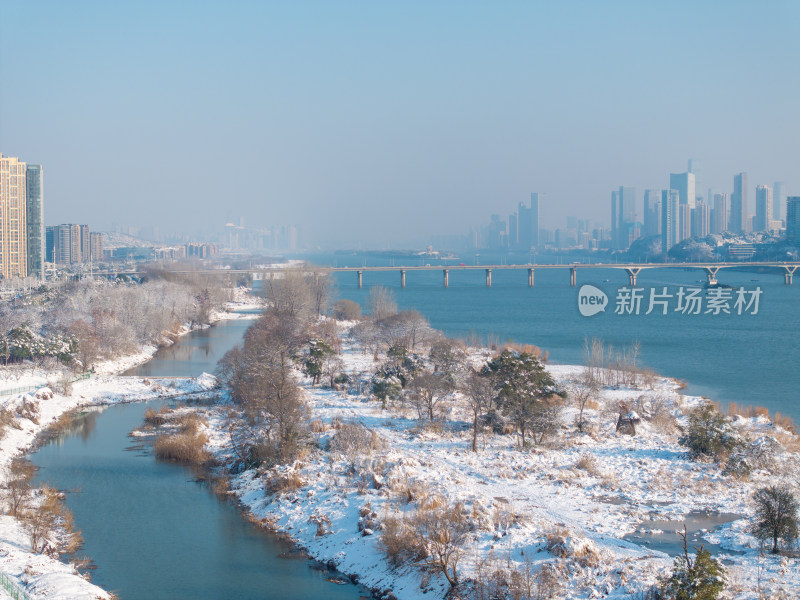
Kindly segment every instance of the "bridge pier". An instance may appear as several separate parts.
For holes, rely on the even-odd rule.
[[[358,270],[357,273],[358,288],[361,289],[363,286],[363,271]]]
[[[570,286],[575,287],[577,283],[577,267],[571,267],[570,270]]]
[[[638,275],[642,268],[634,267],[631,268],[625,268],[625,270],[629,276],[629,283],[632,287],[636,285]]]
[[[486,280],[486,288],[490,288],[492,284],[492,271],[491,269],[487,269],[485,270]]]
[[[530,287],[534,287],[534,269],[529,267],[528,272],[528,286]]]
[[[721,267],[711,267],[707,266],[703,268],[706,270],[707,278],[709,283],[716,283],[716,276]]]
[[[444,268],[443,273],[443,283],[445,288],[449,288],[449,270]]]
[[[406,271],[401,269],[400,273],[401,277],[400,278],[400,282],[401,288],[405,288],[406,286]]]
[[[788,267],[790,266],[784,266],[785,272],[784,274],[785,278],[785,285],[792,285],[793,277],[794,272],[799,268],[796,266]]]

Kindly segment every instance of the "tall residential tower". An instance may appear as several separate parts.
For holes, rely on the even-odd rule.
[[[7,157],[0,154],[0,277],[6,278],[19,277],[26,277],[28,273],[27,246],[26,181],[26,164],[13,157]]]
[[[45,244],[43,213],[43,191],[42,166],[37,164],[27,164],[26,172],[27,208],[26,212],[27,224],[27,268],[29,276],[35,276],[44,280]]]

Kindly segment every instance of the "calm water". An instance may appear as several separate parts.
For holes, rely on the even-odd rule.
[[[578,271],[578,288],[569,287],[569,270],[540,270],[535,271],[535,288],[527,288],[527,271],[493,271],[492,289],[485,288],[484,271],[450,271],[448,290],[443,288],[441,271],[407,272],[407,288],[400,289],[399,273],[364,273],[364,288],[359,291],[355,273],[337,273],[338,295],[365,304],[372,284],[391,287],[401,308],[420,310],[435,327],[454,337],[475,334],[535,344],[549,351],[551,363],[582,363],[585,338],[599,338],[619,349],[637,339],[641,346],[641,363],[662,374],[689,381],[687,393],[704,395],[723,402],[762,405],[789,415],[800,424],[800,371],[800,277],[793,286],[785,286],[782,274],[722,270],[718,281],[735,287],[762,288],[758,315],[685,315],[673,312],[675,298],[668,314],[615,315],[612,309],[618,289],[629,282],[624,270],[604,269]],[[699,286],[706,278],[701,270],[655,269],[640,272],[636,285],[646,289],[646,300],[651,287],[668,288],[668,293],[676,294],[680,286]],[[579,286],[591,282],[608,294],[612,308],[592,317],[581,317],[576,304]],[[378,259],[364,256],[316,255],[304,257],[318,264],[330,264],[338,266],[420,264],[420,259]],[[504,257],[480,256],[482,262],[515,262]],[[474,257],[449,262],[474,264]]]
[[[179,600],[260,599],[313,599],[356,600],[362,593],[356,586],[341,586],[325,581],[326,573],[311,569],[308,560],[279,558],[288,548],[278,540],[246,522],[231,503],[220,502],[204,485],[197,482],[189,469],[155,461],[147,445],[138,445],[127,434],[140,425],[147,405],[139,403],[109,407],[101,411],[90,412],[75,421],[71,431],[41,448],[31,459],[40,467],[39,478],[61,489],[80,490],[67,495],[67,502],[85,539],[84,553],[97,563],[92,581],[109,590],[117,591],[123,600],[150,600],[158,598]],[[136,370],[139,375],[196,375],[212,369],[222,354],[238,342],[251,321],[234,321],[188,335],[172,348],[160,351],[153,360]]]

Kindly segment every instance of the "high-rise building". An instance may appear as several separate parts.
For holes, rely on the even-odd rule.
[[[688,173],[694,174],[696,195],[701,196],[704,190],[703,184],[705,183],[703,175],[702,161],[695,158],[690,158],[688,161]],[[706,203],[710,203],[711,197],[709,194],[706,199]]]
[[[794,240],[800,240],[800,196],[796,196],[792,197],[787,197],[786,210],[786,226],[787,238]]]
[[[662,190],[661,211],[662,209],[662,226],[661,230],[662,240],[662,250],[665,255],[671,247],[678,243],[679,227],[679,194],[677,190]]]
[[[718,193],[714,195],[714,207],[713,209],[714,217],[711,224],[711,233],[715,233],[720,234],[727,230],[728,226],[728,209],[727,194],[723,193]]]
[[[88,225],[79,225],[80,237],[80,255],[77,262],[90,262],[91,256],[90,233]]]
[[[691,209],[691,235],[695,238],[703,238],[709,235],[710,231],[710,206],[704,202],[697,202],[695,209]]]
[[[530,203],[531,235],[531,246],[538,248],[540,244],[539,238],[540,220],[540,193],[536,192],[531,193]]]
[[[516,213],[511,213],[508,218],[508,242],[509,248],[516,248],[518,244],[518,218]]]
[[[90,232],[90,260],[95,263],[103,260],[104,256],[104,249],[103,234],[98,232]]]
[[[636,214],[636,188],[620,186],[619,190],[612,192],[612,237],[615,248],[624,250],[628,248],[635,234]]]
[[[612,248],[618,248],[619,242],[618,226],[619,222],[618,212],[619,208],[619,191],[612,191],[611,196],[611,224]]]
[[[772,218],[777,221],[782,220],[784,216],[783,212],[786,204],[786,188],[784,182],[775,182],[773,188],[773,213]]]
[[[532,223],[531,210],[521,201],[518,206],[517,235],[519,249],[526,252],[530,251],[532,244],[533,237],[531,227]]]
[[[45,262],[55,263],[55,253],[56,231],[56,226],[46,226],[45,231]]]
[[[753,230],[760,232],[772,230],[771,224],[773,217],[773,199],[772,190],[769,186],[763,185],[756,186],[756,211]]]
[[[748,221],[749,215],[747,185],[747,173],[743,172],[734,176],[734,189],[731,197],[728,230],[734,233],[744,233],[748,231]]]
[[[0,154],[0,277],[6,278],[19,277],[26,277],[28,273],[27,250],[26,175],[26,164],[13,157],[7,157]]]
[[[696,202],[696,194],[695,175],[690,172],[685,173],[670,174],[669,188],[678,191],[681,204],[686,204],[691,208],[695,208]]]
[[[73,224],[62,224],[57,226],[47,227],[46,239],[48,260],[57,264],[68,265],[82,262],[82,242],[81,238],[82,228],[85,228],[87,243],[89,235],[88,226]],[[87,249],[87,258],[89,253]]]
[[[658,190],[646,190],[644,194],[644,235],[651,236],[660,234],[661,230],[661,192]]]
[[[27,251],[27,268],[29,276],[36,276],[44,280],[44,262],[45,244],[43,210],[43,191],[42,166],[37,164],[27,164],[26,171],[26,187]]]
[[[688,239],[692,236],[692,209],[688,204],[680,203],[679,201],[679,209],[678,230],[679,228],[678,238],[678,242]]]

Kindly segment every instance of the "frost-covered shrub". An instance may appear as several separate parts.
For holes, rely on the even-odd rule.
[[[272,468],[264,474],[263,478],[265,490],[268,495],[271,495],[299,489],[305,485],[305,481],[297,469],[290,467],[281,466]]]
[[[404,517],[392,516],[384,520],[381,541],[381,546],[392,564],[398,566],[407,561],[413,561],[421,565],[429,572],[442,574],[451,586],[457,585],[459,579],[458,572],[458,565],[465,550],[465,543],[472,528],[467,512],[460,503],[449,505],[443,502],[433,502],[422,506]]]
[[[691,411],[688,417],[688,425],[685,429],[680,439],[680,443],[688,447],[693,458],[708,457],[719,460],[727,458],[732,453],[740,449],[744,442],[728,418],[721,414],[712,403],[705,403]]]
[[[371,387],[373,395],[381,401],[385,408],[387,401],[394,400],[398,398],[402,390],[402,381],[396,372],[396,367],[381,367],[373,376],[371,380]]]
[[[368,455],[374,451],[384,447],[386,442],[375,432],[358,423],[344,423],[338,429],[330,444],[330,451],[334,453],[343,455],[351,460],[355,459],[359,456]]]

